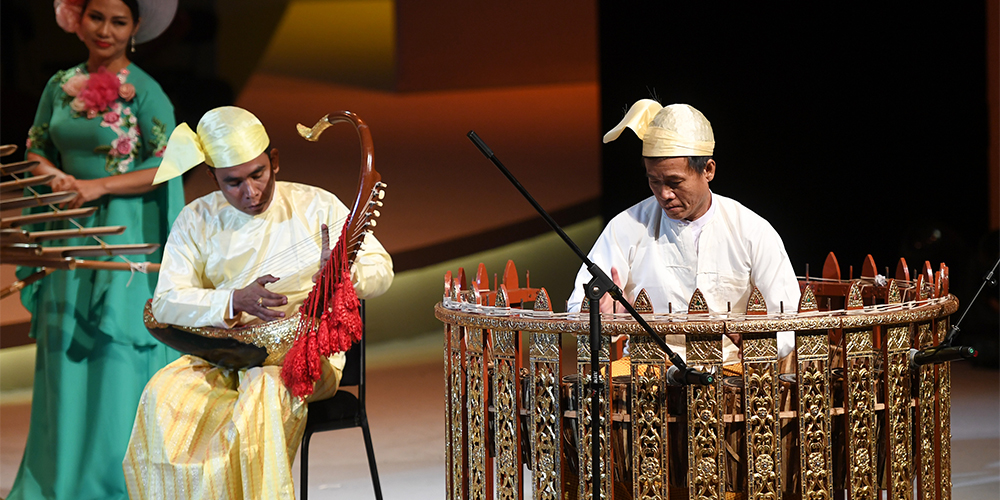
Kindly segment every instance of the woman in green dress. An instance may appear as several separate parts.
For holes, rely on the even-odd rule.
[[[31,332],[37,347],[30,425],[26,449],[9,498],[127,499],[122,463],[141,393],[150,376],[179,355],[149,336],[141,320],[144,302],[152,296],[157,275],[103,270],[58,271],[20,291],[23,303],[32,314]],[[50,189],[75,191],[80,195],[67,206],[98,206],[96,214],[76,221],[84,227],[126,225],[125,233],[100,238],[108,244],[163,243],[184,202],[180,178],[159,186],[151,185],[167,140],[175,125],[173,107],[157,82],[128,60],[128,46],[155,38],[167,27],[176,9],[176,0],[57,0],[56,18],[62,28],[77,35],[89,49],[88,61],[52,76],[44,90],[27,143],[27,159],[40,161],[32,175],[55,175]],[[55,245],[95,245],[93,238],[54,241]],[[160,251],[147,256],[128,256],[132,262],[160,262]],[[65,220],[29,230],[76,228]],[[18,273],[23,276],[36,270],[22,267]]]

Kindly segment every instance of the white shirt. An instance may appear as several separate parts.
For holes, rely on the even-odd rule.
[[[762,292],[770,312],[777,312],[782,302],[786,310],[793,311],[798,307],[799,286],[780,237],[766,220],[732,199],[713,194],[709,213],[693,222],[679,221],[668,218],[652,196],[616,216],[603,231],[588,257],[610,276],[614,266],[624,283],[623,292],[628,300],[634,301],[640,290],[645,289],[656,312],[668,312],[668,306],[675,312],[684,312],[696,288],[702,292],[711,311],[723,313],[730,308],[735,314],[744,312],[754,284]],[[582,266],[567,306],[569,311],[579,311],[584,294],[583,286],[592,279],[587,269]],[[738,361],[738,349],[724,337],[724,363]],[[684,337],[670,334],[665,340],[679,355],[684,356]],[[779,355],[784,355],[794,347],[794,336],[779,334]],[[694,234],[700,225],[700,235]]]

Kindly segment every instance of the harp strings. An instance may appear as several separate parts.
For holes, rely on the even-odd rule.
[[[310,278],[319,268],[320,255],[316,253],[314,261],[310,256],[304,259],[292,259],[299,251],[310,248],[321,247],[322,229],[291,245],[285,249],[272,255],[253,266],[249,267],[231,281],[235,283],[249,282],[261,276],[264,269],[268,269],[268,273],[278,278],[278,282],[268,285],[268,289],[275,293],[290,288],[298,289],[297,284],[301,278]],[[336,246],[340,231],[332,228],[341,229],[341,225],[347,219],[347,215],[328,225],[330,236],[330,251]],[[358,225],[347,237],[347,244],[364,235],[367,231],[364,225]]]

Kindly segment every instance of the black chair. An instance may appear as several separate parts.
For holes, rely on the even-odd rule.
[[[365,402],[365,337],[363,328],[362,339],[348,351],[339,389],[333,397],[328,399],[309,403],[307,422],[301,445],[300,472],[301,500],[306,500],[308,496],[308,460],[310,439],[313,433],[334,430],[358,427],[362,428],[376,500],[382,500],[382,495],[367,417]],[[365,303],[361,301],[360,312],[363,326],[365,317]],[[357,386],[357,396],[343,389],[350,386]]]

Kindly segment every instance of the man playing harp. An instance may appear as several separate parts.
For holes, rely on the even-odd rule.
[[[194,132],[184,123],[171,135],[155,182],[166,180],[204,162],[219,190],[196,200],[183,208],[168,237],[151,311],[158,322],[181,326],[230,328],[292,317],[313,288],[313,278],[329,253],[326,226],[337,236],[350,211],[336,196],[318,188],[275,180],[279,167],[278,149],[271,147],[263,125],[251,112],[235,107],[221,107],[205,113]],[[321,359],[322,374],[308,399],[293,396],[282,380],[280,361],[269,358],[264,366],[236,370],[225,368],[188,354],[157,372],[143,393],[123,466],[131,498],[294,498],[291,465],[306,422],[307,401],[329,398],[336,392],[345,360],[343,352]],[[380,243],[369,233],[349,272],[358,297],[367,299],[384,293],[393,280],[392,261]],[[273,332],[290,342],[295,333],[296,322],[284,321],[286,331]]]
[[[655,101],[644,99],[635,103],[620,123],[603,137],[605,143],[615,140],[628,127],[643,141],[642,156],[652,196],[614,217],[593,246],[589,258],[609,274],[631,302],[644,288],[656,312],[667,312],[669,304],[675,312],[685,311],[696,287],[701,291],[711,312],[744,312],[754,285],[760,290],[770,312],[777,312],[782,303],[789,312],[798,306],[799,286],[780,237],[767,221],[735,200],[713,193],[708,186],[716,174],[716,161],[712,158],[715,142],[711,124],[700,111],[686,104],[674,104],[664,107]],[[590,279],[589,271],[581,267],[568,306],[568,311],[578,311],[584,298],[583,287]],[[739,360],[738,349],[727,336],[723,341],[723,363],[732,364]],[[778,337],[779,358],[787,355],[794,347],[794,335],[782,333]],[[681,356],[685,355],[684,336],[667,335],[665,341]],[[600,304],[601,312],[612,312],[611,296],[605,295]]]

